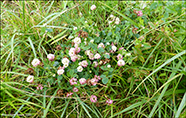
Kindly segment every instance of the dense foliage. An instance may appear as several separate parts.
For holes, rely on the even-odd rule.
[[[185,1],[163,1],[165,2],[157,1],[138,2],[132,1],[113,1],[101,2],[85,1],[83,2],[75,1],[4,1],[1,4],[1,116],[6,117],[10,116],[17,117],[85,117],[99,118],[116,117],[120,118],[131,117],[186,117],[185,105],[186,95],[185,77],[186,73],[186,61],[185,57],[186,51],[186,14]]]

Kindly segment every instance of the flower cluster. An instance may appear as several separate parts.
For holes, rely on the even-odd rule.
[[[109,19],[111,20],[108,20],[109,25],[110,24],[115,21],[115,25],[116,23],[117,25],[121,22],[120,21],[119,17],[115,17],[112,13],[108,18]]]
[[[141,11],[134,10],[134,13],[138,16],[140,17],[143,16],[143,12]]]
[[[68,97],[72,97],[75,93],[81,95],[88,97],[89,96],[91,102],[96,103],[99,98],[95,95],[94,95],[93,91],[85,92],[81,94],[80,91],[88,90],[94,88],[98,88],[102,86],[106,86],[108,82],[110,77],[112,77],[112,73],[114,72],[113,65],[118,65],[118,69],[125,65],[125,59],[131,55],[130,53],[122,53],[127,51],[125,51],[124,47],[118,47],[119,45],[114,41],[99,40],[99,34],[97,32],[96,36],[98,39],[90,38],[87,32],[83,31],[77,31],[77,26],[72,29],[76,32],[75,36],[69,36],[70,45],[69,43],[68,46],[61,47],[63,46],[57,45],[56,49],[58,53],[53,54],[51,53],[47,55],[48,61],[43,63],[39,59],[35,58],[31,63],[36,69],[38,65],[39,68],[48,69],[47,71],[43,71],[49,73],[50,78],[54,78],[54,81],[49,84],[62,85],[67,88],[64,94],[59,94]],[[116,24],[120,24],[120,19],[110,14],[110,17]],[[26,80],[27,82],[32,83],[34,82],[34,75],[29,75]],[[43,83],[41,84],[36,84],[36,90],[42,90],[44,86],[48,85]],[[113,103],[113,100],[107,99],[105,103],[109,105]],[[96,6],[92,5],[91,10],[95,10]],[[42,82],[37,82],[40,83]]]

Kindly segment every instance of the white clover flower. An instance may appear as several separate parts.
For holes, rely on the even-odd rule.
[[[85,42],[84,40],[85,46],[87,44],[86,40]]]
[[[93,62],[95,68],[96,67],[98,66],[98,62],[96,61]]]
[[[64,73],[64,69],[59,69],[57,72],[58,75],[60,75]]]
[[[114,45],[113,44],[112,49],[114,52],[117,50],[117,47]]]
[[[115,24],[119,24],[120,23],[120,19],[117,17],[115,21]]]
[[[85,23],[88,23],[86,20]]]
[[[115,17],[112,13],[110,16],[110,18],[114,18]]]
[[[69,51],[69,56],[71,56],[71,57],[75,55],[75,48],[71,48]]]
[[[124,56],[131,56],[131,53],[128,53]]]
[[[110,45],[109,41],[108,43],[107,41],[106,45]]]
[[[98,53],[96,53],[94,56],[95,59],[98,59],[102,56]]]
[[[86,50],[85,53],[87,55],[89,55],[91,53],[90,50]]]
[[[83,15],[80,11],[79,15],[82,16]]]
[[[40,64],[40,60],[38,59],[34,59],[31,63],[34,67],[38,66]]]
[[[78,65],[81,66],[81,62],[79,62]]]
[[[53,54],[48,54],[47,57],[50,61],[53,61],[55,57],[55,55]]]
[[[109,25],[110,24],[114,21],[108,21]]]
[[[66,63],[62,65],[64,66],[62,67],[67,68],[69,65],[69,63]]]
[[[57,76],[55,75],[57,74],[53,74],[53,77]]]
[[[96,8],[95,4],[94,6],[93,4],[90,9],[93,10],[97,9]]]
[[[82,66],[78,66],[77,69],[78,72],[82,72],[83,71],[83,67]]]
[[[99,64],[100,65],[104,62],[102,61],[100,61]]]
[[[120,60],[117,62],[118,66],[124,66],[125,64],[124,60]]]
[[[100,43],[98,46],[98,48],[102,47],[103,49],[105,47],[103,43]]]
[[[29,75],[26,80],[26,81],[30,83],[33,82],[34,78],[34,76],[30,75]]]
[[[93,39],[89,41],[92,43],[95,41]]]
[[[77,59],[79,60],[84,56],[79,55],[77,55]]]
[[[70,39],[75,38],[73,36],[69,36],[68,39]]]
[[[74,27],[73,30],[77,30],[77,27]]]
[[[112,65],[107,65],[107,68],[110,68],[111,66]]]
[[[63,64],[69,64],[69,59],[67,58],[63,58],[62,61]]]
[[[80,44],[81,43],[81,39],[78,37],[77,37],[72,41],[76,44]]]

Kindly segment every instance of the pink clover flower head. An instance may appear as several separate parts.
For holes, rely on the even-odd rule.
[[[89,56],[89,54],[92,52],[90,50],[86,50],[85,53],[85,54]]]
[[[74,38],[73,42],[76,44],[80,44],[81,43],[81,39],[79,37],[75,37],[77,38]]]
[[[113,103],[113,100],[109,99],[105,102],[109,105]]]
[[[40,64],[40,60],[38,59],[32,59],[34,60],[30,63],[35,67],[36,67]]]
[[[64,69],[66,67],[61,67],[60,65],[59,70],[61,69]]]
[[[73,92],[78,92],[78,88],[74,87],[73,90]]]
[[[77,79],[73,77],[73,79],[72,77],[69,81],[71,85],[77,84]]]
[[[97,78],[93,78],[91,79],[91,83],[94,87],[96,85],[99,80],[95,79]]]
[[[32,83],[34,80],[34,76],[33,75],[29,75],[26,79],[27,82]]]
[[[121,59],[117,62],[118,66],[124,66],[125,64],[124,60]]]
[[[123,56],[120,54],[118,54],[117,57],[118,60],[123,59]]]
[[[75,52],[76,54],[80,52],[81,49],[79,48],[81,47],[75,46]]]
[[[97,101],[97,97],[95,95],[91,95],[90,100],[91,102],[95,103]]]
[[[70,48],[69,53],[70,58],[71,57],[75,55],[75,48]]]
[[[141,17],[143,15],[142,11],[138,11],[137,13],[138,14],[136,15]]]
[[[73,55],[75,56],[71,56],[71,60],[74,62],[78,59],[77,55]]]
[[[94,56],[91,52],[89,55],[89,58],[90,60],[94,60]]]
[[[93,4],[90,9],[93,10],[97,9],[96,8],[95,4],[94,6]]]
[[[94,67],[97,67],[98,66],[98,62],[96,61],[93,62]]]
[[[48,54],[47,57],[49,60],[50,61],[54,61],[55,55],[53,54]]]
[[[124,47],[120,47],[119,50],[125,49],[124,48]]]
[[[111,46],[114,46],[114,43],[112,41]]]
[[[63,66],[62,68],[57,71],[58,76],[59,75],[62,75],[64,72]]]
[[[95,59],[100,59],[101,55],[98,53],[97,52],[94,56]]]
[[[70,95],[70,98],[72,94],[73,95],[72,91],[71,93],[70,91],[68,94],[67,92],[67,97],[69,97]]]
[[[103,47],[101,48],[105,48],[104,44],[102,43],[101,42],[98,46],[98,48]]]
[[[80,66],[87,67],[88,66],[88,62],[85,60],[80,63],[82,65]]]
[[[86,79],[85,78],[81,78],[79,81],[81,85],[85,84],[86,83]]]
[[[110,53],[105,53],[105,54],[110,56]]]
[[[94,78],[99,79],[97,80],[101,80],[100,76],[95,75]]]
[[[38,89],[42,90],[43,88],[43,87],[40,83],[37,87],[37,90],[40,90]]]

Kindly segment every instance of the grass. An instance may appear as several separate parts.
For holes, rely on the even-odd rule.
[[[59,118],[68,117],[95,117],[102,118],[115,117],[119,118],[128,117],[145,117],[149,118],[154,117],[167,117],[182,118],[186,117],[185,103],[186,95],[185,77],[186,75],[186,57],[185,59],[186,49],[185,41],[186,35],[185,19],[186,3],[183,1],[149,1],[145,2],[123,1],[100,1],[96,2],[90,1],[58,1],[1,1],[1,65],[1,105],[0,109],[2,117],[8,117],[8,115],[12,117],[55,117]],[[111,61],[108,63],[113,67],[113,72],[102,67],[106,76],[101,76],[106,80],[95,87],[86,88],[82,88],[79,93],[75,94],[70,98],[65,98],[65,93],[71,89],[67,81],[71,78],[73,71],[61,78],[56,76],[57,84],[51,84],[52,76],[54,72],[50,70],[49,65],[53,65],[46,60],[46,55],[50,53],[55,54],[57,59],[61,59],[64,54],[71,46],[70,36],[75,36],[79,30],[87,31],[91,39],[94,39],[94,42],[100,40],[104,42],[108,41],[112,42],[116,41],[118,47],[124,47],[127,51],[122,53],[131,53],[130,57],[125,57],[126,65],[118,68],[116,54],[110,57]],[[34,58],[38,58],[49,67],[44,69],[38,68],[34,68],[34,77],[38,84],[43,84],[44,88],[41,92],[36,90],[37,84],[30,84],[26,82],[26,78],[29,74],[26,72],[28,68],[33,68],[31,63]],[[112,14],[120,19],[120,24],[108,24],[109,16]],[[91,103],[89,97],[93,94],[98,97],[97,103]],[[134,9],[143,11],[143,16],[139,17],[134,13]],[[58,51],[54,48],[58,45],[64,45],[64,51]],[[107,98],[111,98],[114,104],[108,105],[105,104]],[[90,7],[95,4],[97,8],[91,12]],[[57,94],[59,89],[63,90],[63,95]],[[100,71],[92,68],[93,74]],[[87,92],[87,97],[82,96],[82,92]],[[77,31],[73,31],[74,27],[77,27]],[[100,39],[95,36],[99,33]],[[134,28],[138,28],[135,34]],[[83,47],[85,51],[87,47]],[[57,68],[51,67],[55,70]]]

